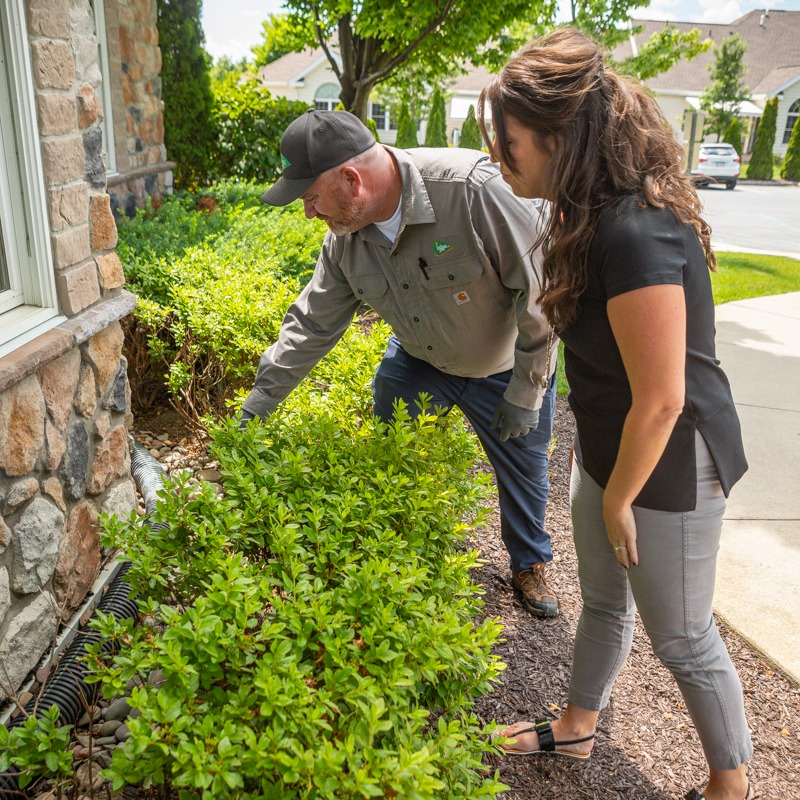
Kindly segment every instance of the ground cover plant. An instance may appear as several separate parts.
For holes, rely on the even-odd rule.
[[[164,622],[161,630],[103,620],[104,635],[125,642],[111,666],[97,671],[111,697],[135,677],[143,682],[129,700],[140,715],[129,722],[130,736],[107,770],[117,789],[129,782],[173,786],[179,797],[360,798],[365,797],[490,798],[504,787],[482,768],[482,755],[490,749],[486,730],[471,711],[472,702],[489,692],[503,664],[491,653],[500,631],[495,620],[474,621],[483,603],[470,575],[478,555],[464,544],[471,529],[483,520],[479,505],[487,490],[487,477],[470,469],[477,455],[475,443],[459,418],[443,421],[428,413],[413,423],[401,408],[396,422],[388,427],[362,411],[357,391],[307,401],[295,395],[272,418],[241,433],[233,420],[213,428],[214,449],[223,475],[224,495],[179,481],[169,484],[152,520],[167,525],[150,531],[135,520],[106,522],[106,545],[120,548],[133,565],[127,577],[141,598],[142,613]],[[157,669],[165,681],[155,690],[145,679]]]

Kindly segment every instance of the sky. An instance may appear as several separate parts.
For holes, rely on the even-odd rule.
[[[250,48],[261,41],[261,24],[272,13],[281,12],[282,0],[203,0],[203,25],[206,41],[206,50],[216,59],[224,55],[234,60],[250,56]],[[653,0],[646,8],[633,12],[635,18],[717,23],[729,23],[752,10],[765,8],[764,4],[743,0]],[[800,11],[800,0],[776,0],[774,6],[766,6],[776,9]]]

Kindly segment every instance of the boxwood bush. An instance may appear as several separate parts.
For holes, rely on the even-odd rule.
[[[156,211],[141,212],[135,220],[120,220],[118,253],[123,263],[129,287],[140,300],[132,319],[128,321],[126,344],[135,409],[140,411],[162,396],[160,389],[166,385],[173,406],[195,423],[208,414],[222,414],[238,390],[251,387],[260,354],[276,338],[285,310],[312,272],[324,233],[324,224],[306,219],[301,207],[269,208],[259,201],[266,187],[244,182],[228,181],[216,185],[201,194],[181,193],[169,199]]]
[[[106,692],[113,696],[134,678],[141,683],[129,699],[139,716],[129,721],[130,737],[115,753],[108,773],[118,790],[126,783],[174,786],[181,798],[467,798],[493,798],[505,787],[481,765],[489,732],[470,711],[474,699],[489,691],[503,664],[490,652],[500,630],[495,620],[474,621],[482,602],[468,575],[478,556],[464,544],[471,527],[481,522],[487,479],[471,470],[477,446],[458,417],[444,422],[426,413],[413,423],[402,408],[391,426],[359,412],[358,390],[349,396],[322,394],[311,410],[302,396],[293,395],[272,417],[241,432],[232,420],[213,428],[213,446],[223,473],[224,494],[220,496],[209,486],[199,492],[183,481],[169,482],[153,518],[167,527],[143,528],[135,521],[107,520],[105,544],[123,549],[132,565],[128,577],[141,599],[142,613],[164,621],[162,630],[104,619],[99,627],[125,644],[110,667],[98,669]],[[158,669],[165,682],[156,690],[145,678]],[[353,385],[365,384],[374,362]]]

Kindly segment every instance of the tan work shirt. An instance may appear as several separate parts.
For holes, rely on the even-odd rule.
[[[530,409],[540,408],[543,392],[541,381],[547,369],[548,324],[535,302],[539,289],[540,253],[529,254],[544,219],[546,204],[516,197],[485,154],[467,149],[421,148],[404,151],[386,147],[398,163],[403,186],[400,232],[392,244],[373,224],[345,237],[327,233],[313,276],[286,315],[277,341],[262,355],[254,387],[242,407],[255,415],[268,415],[339,341],[363,301],[370,306],[390,325],[405,351],[446,373],[466,377],[484,377],[514,368],[505,396],[510,403]],[[555,356],[551,358],[550,373],[555,369]]]

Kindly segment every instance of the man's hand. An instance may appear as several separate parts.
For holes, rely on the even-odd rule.
[[[239,429],[244,430],[251,421],[258,418],[253,413],[248,411],[244,409],[241,409],[239,420]]]
[[[492,428],[499,430],[501,440],[527,435],[530,431],[538,426],[539,411],[526,409],[511,403],[502,397],[497,406],[492,422]]]

